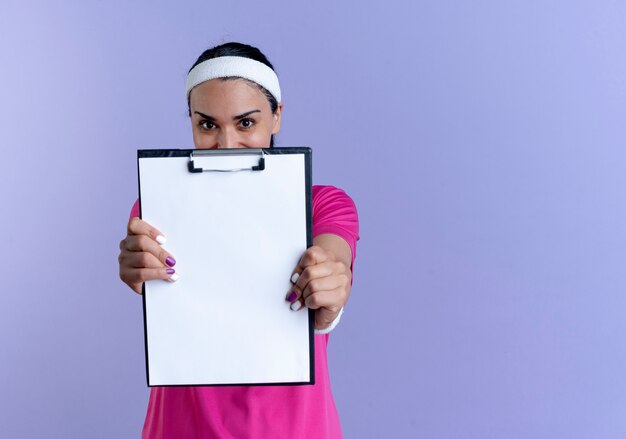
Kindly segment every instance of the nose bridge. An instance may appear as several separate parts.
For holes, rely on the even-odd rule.
[[[221,129],[218,141],[217,147],[221,149],[236,148],[238,147],[238,133],[235,127],[227,126]]]

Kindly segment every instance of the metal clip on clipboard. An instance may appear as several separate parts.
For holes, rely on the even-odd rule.
[[[188,165],[188,169],[190,173],[214,172],[227,172],[250,171],[261,171],[265,170],[265,162],[263,149],[248,149],[244,150],[238,149],[224,149],[202,150],[195,150],[190,153]],[[228,158],[241,157],[244,156],[259,156],[258,164],[244,167],[231,167],[227,166],[223,168],[207,168],[195,165],[194,158],[201,160],[202,157],[222,158],[226,160],[219,160],[224,163],[228,163]]]

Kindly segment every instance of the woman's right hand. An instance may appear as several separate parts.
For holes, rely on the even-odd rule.
[[[137,293],[141,295],[143,282],[155,279],[161,279],[171,281],[175,281],[178,277],[173,268],[176,262],[173,256],[161,247],[165,240],[163,233],[137,217],[130,219],[127,230],[127,236],[120,242],[119,271],[121,280]]]

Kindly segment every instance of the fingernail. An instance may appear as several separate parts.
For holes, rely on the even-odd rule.
[[[175,282],[179,279],[179,275],[175,273],[171,275],[169,279],[170,281]]]
[[[286,300],[290,302],[294,302],[297,298],[297,293],[295,291],[291,291],[291,293],[287,296]]]
[[[169,256],[168,256],[165,261],[168,266],[173,267],[176,263],[175,259]]]
[[[156,238],[156,241],[161,245],[165,244],[166,242],[166,238],[164,236],[160,235],[159,234]]]
[[[166,273],[170,275],[175,273],[175,270],[172,268],[168,268],[166,271]]]
[[[301,302],[300,301],[296,301],[291,304],[290,307],[293,311],[298,311],[302,306]]]
[[[300,275],[297,272],[293,274],[291,278],[291,282],[295,284],[298,280]]]

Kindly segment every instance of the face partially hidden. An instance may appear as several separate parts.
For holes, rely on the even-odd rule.
[[[271,135],[279,132],[282,109],[282,104],[278,105],[277,111],[273,115],[268,99],[256,86],[243,79],[226,80],[214,79],[202,83],[192,89],[190,96],[190,106],[193,137],[195,148],[200,149],[231,148],[269,148]]]

